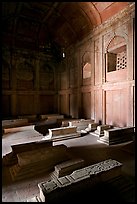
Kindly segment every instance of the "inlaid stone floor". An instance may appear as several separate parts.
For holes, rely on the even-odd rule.
[[[115,145],[109,146],[104,144],[97,141],[98,137],[91,135],[93,134],[88,134],[88,135],[77,138],[54,142],[53,145],[64,144],[68,147],[68,151],[73,155],[81,158],[85,160],[85,164],[88,165],[96,163],[103,160],[109,159],[109,158],[117,160],[123,164],[122,169],[122,175],[126,182],[122,185],[128,187],[121,187],[124,188],[128,188],[123,190],[123,193],[125,190],[125,198],[127,202],[135,202],[135,147],[133,141]],[[26,202],[26,200],[35,196],[39,196],[38,183],[45,181],[49,179],[52,172],[49,172],[45,175],[41,175],[34,178],[28,179],[21,181],[12,181],[10,175],[8,167],[3,166],[2,171],[2,202]],[[23,129],[23,128],[19,131],[14,132],[3,135],[2,140],[2,156],[11,151],[11,145],[16,144],[30,142],[39,140],[43,139],[43,136],[34,130],[33,126],[28,126]],[[106,192],[104,196],[107,196],[107,192]],[[99,190],[97,190],[98,194],[99,197]],[[91,199],[92,197],[92,191],[91,193]],[[101,189],[103,189],[102,185]]]

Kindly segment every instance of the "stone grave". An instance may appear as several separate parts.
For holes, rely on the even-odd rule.
[[[48,134],[49,130],[49,129],[53,128],[57,128],[61,127],[62,123],[62,120],[60,119],[49,119],[41,122],[37,122],[35,126],[34,125],[34,130],[35,130],[44,136]]]
[[[38,185],[40,192],[39,196],[41,202],[54,203],[64,203],[70,199],[71,203],[73,200],[73,195],[79,195],[89,188],[92,189],[97,183],[106,181],[115,177],[117,177],[121,174],[121,170],[122,164],[116,160],[108,159],[109,160],[102,161],[96,164],[91,165],[74,171],[70,174],[59,178],[53,178],[47,181],[39,183]]]
[[[69,160],[56,165],[54,168],[55,169],[53,173],[50,175],[54,178],[58,178],[69,174],[73,172],[74,170],[79,169],[83,167],[84,167],[84,160],[80,158],[74,158]]]
[[[36,114],[33,114],[29,115],[21,115],[17,117],[20,119],[27,119],[29,123],[33,123],[37,121],[37,115]]]
[[[69,119],[67,118],[68,119],[64,118],[62,121],[62,123],[61,127],[65,127],[69,126],[69,122],[74,121],[74,119],[70,118]],[[75,119],[75,120],[79,120],[80,119]]]
[[[48,119],[46,120],[51,119],[64,119],[64,115],[56,114],[44,114],[39,116],[41,117],[42,121],[44,119]]]
[[[98,123],[92,123],[88,124],[88,127],[83,130],[80,131],[82,136],[83,135],[84,135],[94,131],[96,129],[98,125]]]
[[[111,125],[103,124],[105,125],[101,125],[97,126],[97,128],[93,133],[92,131],[92,135],[94,135],[98,137],[102,137],[104,134],[104,130],[112,129],[114,127]]]
[[[77,131],[79,131],[83,130],[87,128],[89,124],[94,124],[92,128],[96,127],[95,126],[94,120],[90,119],[76,119],[78,120],[73,120],[69,121],[69,126],[76,126],[77,127]]]
[[[52,141],[56,141],[66,139],[70,139],[75,138],[80,136],[82,135],[78,132],[77,131],[77,127],[75,126],[67,126],[69,127],[65,127],[55,128],[49,129],[49,139]]]
[[[6,129],[18,127],[24,126],[29,124],[28,121],[28,119],[13,119],[11,120],[2,120],[2,129],[3,135],[5,133]]]
[[[29,124],[30,125],[21,126],[9,128],[7,128],[3,130],[3,134],[13,133],[25,131],[34,129],[34,126]]]
[[[2,163],[3,161],[3,165],[7,166],[11,166],[12,165],[17,164],[18,160],[17,158],[17,154],[22,152],[38,149],[45,147],[43,148],[51,147],[52,145],[52,141],[47,141],[39,140],[41,141],[36,141],[32,142],[19,144],[13,145],[11,145],[11,147],[12,151],[9,153],[3,156]]]
[[[106,130],[104,130],[104,136],[100,137],[98,141],[101,142],[106,143],[104,144],[111,145],[116,144],[124,142],[131,141],[133,140],[133,137],[135,133],[134,132],[134,127],[114,127],[114,128]]]
[[[13,181],[20,180],[33,177],[54,170],[54,166],[60,163],[68,160],[71,159],[71,155],[68,153],[67,148],[66,146],[62,144],[63,145],[50,146],[45,148],[41,148],[33,150],[22,152],[17,154],[17,164],[14,165],[9,168],[10,173]]]

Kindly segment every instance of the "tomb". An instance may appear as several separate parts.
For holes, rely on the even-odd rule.
[[[61,127],[62,123],[62,120],[58,119],[48,119],[48,120],[40,122],[39,122],[34,126],[34,130],[35,130],[44,136],[49,132],[49,129],[53,128],[57,128]]]
[[[56,114],[46,114],[44,115],[45,114],[41,115],[40,116],[42,120],[44,119],[48,119],[46,120],[51,119],[64,119],[64,115]]]
[[[31,114],[33,115],[22,115],[21,117],[21,115],[17,117],[20,119],[27,119],[29,123],[33,123],[37,121],[37,115],[35,114]]]
[[[88,124],[88,125],[87,129],[86,127],[84,131],[86,131],[88,133],[93,132],[97,127],[98,123],[92,123]],[[82,130],[81,129],[81,131],[82,131]]]
[[[33,142],[20,144],[12,145],[11,146],[12,151],[4,156],[3,157],[3,165],[9,166],[12,165],[17,164],[18,160],[17,158],[17,154],[22,152],[38,149],[43,148],[47,148],[52,146],[52,141],[45,141],[41,140],[39,141],[35,141]]]
[[[77,127],[77,131],[79,131],[83,130],[87,128],[89,124],[93,124],[91,126],[93,131],[94,130],[95,130],[98,124],[99,123],[94,123],[94,120],[90,119],[84,120],[86,119],[77,119],[79,120],[75,120],[69,121],[69,126],[76,126]]]
[[[104,136],[100,137],[98,141],[101,142],[102,142],[108,145],[116,144],[124,142],[131,141],[133,140],[134,132],[134,127],[125,127],[119,128],[121,127],[116,127],[111,129],[105,130],[104,131]]]
[[[28,130],[32,130],[33,129],[33,125],[24,125],[26,126],[21,126],[9,128],[7,128],[3,130],[3,134],[11,133],[20,132]]]
[[[107,181],[113,178],[117,177],[121,174],[121,170],[122,164],[116,160],[108,159],[109,160],[102,161],[96,164],[91,165],[74,171],[70,174],[59,178],[53,178],[45,182],[42,182],[38,184],[39,189],[40,191],[40,195],[39,195],[41,202],[52,203],[65,203],[65,201],[68,203],[74,201],[74,197],[80,196],[82,194],[89,188],[92,193],[91,189],[98,183]]]
[[[69,126],[69,122],[73,121],[75,120],[73,119],[71,118],[67,119],[64,119],[63,118],[61,127],[65,127]],[[75,119],[76,120],[80,120],[79,119]]]
[[[84,160],[79,158],[73,158],[73,159],[63,162],[55,166],[54,169],[55,169],[51,176],[54,178],[58,178],[69,174],[73,172],[74,170],[79,169],[83,167],[84,167]]]
[[[12,128],[24,126],[29,124],[28,121],[28,119],[13,119],[11,120],[2,120],[2,132],[5,133],[5,130],[9,128]]]
[[[69,127],[65,127],[55,128],[49,129],[49,139],[52,141],[56,141],[64,139],[68,139],[75,138],[80,136],[82,135],[78,132],[77,131],[77,127],[75,126],[67,126]]]
[[[92,135],[94,135],[100,137],[104,135],[104,130],[112,129],[114,127],[111,125],[106,125],[108,124],[104,125],[100,125],[96,127],[98,128],[93,132],[92,131]]]
[[[29,178],[43,174],[54,170],[54,166],[60,163],[68,160],[71,159],[71,155],[68,153],[67,148],[66,146],[62,144],[63,145],[50,146],[28,151],[18,153],[17,156],[17,164],[14,165],[9,168],[10,173],[13,181],[20,180],[24,179]]]
[[[83,136],[90,133],[90,134],[95,130],[98,125],[98,123],[92,123],[88,124],[88,128],[87,126],[86,128],[79,131],[77,131],[81,133],[81,136]]]

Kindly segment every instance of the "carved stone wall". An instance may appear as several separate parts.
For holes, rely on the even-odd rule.
[[[134,117],[134,82],[134,37],[134,11],[128,11],[124,12],[115,17],[115,19],[107,22],[103,25],[95,29],[94,32],[74,47],[67,52],[69,53],[67,65],[69,69],[69,82],[70,86],[66,93],[71,94],[74,92],[77,93],[77,109],[73,110],[71,109],[75,106],[74,101],[71,96],[71,106],[68,110],[68,114],[72,115],[76,115],[81,118],[82,112],[84,117],[93,119],[97,122],[101,121],[109,125],[124,126],[129,125],[133,125]],[[111,58],[109,62],[113,63],[113,67],[116,69],[108,72],[107,61],[107,55],[109,52],[111,54]],[[86,69],[91,71],[91,77],[85,80],[86,74],[88,77],[88,73],[83,73],[84,65],[87,63],[89,63],[91,67]],[[111,102],[111,96],[109,99],[108,95],[113,95],[113,99]],[[77,54],[74,55],[74,49]],[[91,96],[87,97],[88,93]],[[87,103],[83,102],[87,100]],[[114,56],[116,57],[114,60]]]
[[[56,97],[54,98],[55,94],[55,71],[54,69],[55,63],[51,62],[48,57],[44,56],[43,53],[39,53],[33,52],[31,53],[26,50],[21,50],[15,49],[9,50],[5,48],[3,52],[2,80],[3,95],[2,100],[2,104],[4,105],[3,112],[3,117],[15,117],[19,115],[35,114],[53,113],[57,111],[57,108]],[[54,102],[55,98],[56,101]]]

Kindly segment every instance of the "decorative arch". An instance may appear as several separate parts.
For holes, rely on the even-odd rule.
[[[82,57],[82,73],[83,85],[86,85],[91,83],[91,52],[87,51],[85,51],[84,55]]]
[[[107,52],[114,50],[116,50],[116,49],[125,45],[126,45],[126,41],[124,37],[117,35],[114,36],[110,39],[108,44],[106,48]]]
[[[109,42],[106,48],[106,62],[107,72],[115,71],[118,70],[127,68],[127,47],[125,38],[121,36],[115,35]]]

